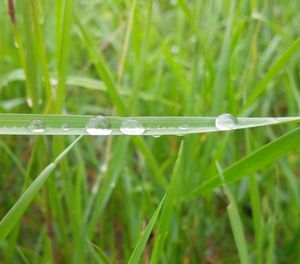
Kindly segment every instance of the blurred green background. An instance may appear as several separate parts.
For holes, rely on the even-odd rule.
[[[0,2],[0,108],[2,113],[40,113],[139,116],[215,116],[227,112],[237,116],[298,116],[300,111],[299,35],[300,31],[300,1],[249,1],[125,0],[60,0],[16,0]],[[218,175],[222,178],[222,170],[264,146],[298,125],[284,125],[235,131],[184,136],[140,137],[119,136],[111,137],[83,137],[57,166],[25,212],[0,245],[0,263],[128,263],[181,263],[296,263],[300,261],[299,188],[300,160],[298,142],[286,152],[282,145],[275,145],[275,151],[282,151],[285,156],[268,164],[260,164],[261,154],[255,159],[242,163],[243,171],[235,183],[194,195],[191,200],[189,193],[213,176]],[[33,181],[74,139],[73,137],[51,136],[0,136],[0,217],[4,216]],[[148,224],[149,238],[143,232]],[[248,166],[255,168],[246,173]],[[294,145],[292,138],[287,144]]]

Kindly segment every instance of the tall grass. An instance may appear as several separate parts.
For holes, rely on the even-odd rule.
[[[300,110],[299,73],[299,1],[218,1],[136,1],[64,0],[60,1],[10,0],[0,4],[0,95],[0,184],[1,188],[0,211],[0,263],[183,263],[250,263],[299,262],[299,157],[299,114]],[[216,125],[216,117],[224,113],[231,113],[238,118],[232,131],[221,131]],[[105,117],[107,127],[99,126],[105,136],[93,137],[88,135],[89,121],[100,115]],[[139,130],[128,132],[128,118]],[[127,129],[127,133],[122,133],[122,126]],[[74,135],[84,135],[76,139]]]

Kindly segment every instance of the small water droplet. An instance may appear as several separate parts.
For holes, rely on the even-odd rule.
[[[111,190],[112,189],[115,188],[116,184],[116,182],[112,182],[110,185]]]
[[[179,129],[182,130],[189,130],[190,128],[190,126],[186,124],[179,126]]]
[[[61,127],[63,131],[69,131],[70,130],[70,126],[69,123],[64,123]]]
[[[28,129],[34,133],[43,133],[45,130],[45,123],[41,120],[32,120],[28,126]]]
[[[19,46],[17,40],[16,42],[15,40],[14,45],[18,50]]]
[[[162,135],[153,135],[154,138],[158,138]]]
[[[174,46],[171,47],[171,52],[174,54],[178,54],[179,50],[179,47],[174,45]]]
[[[53,79],[50,80],[51,85],[53,86],[57,86],[58,82],[58,80],[53,78]]]
[[[105,117],[101,116],[98,116],[91,118],[87,123],[85,127],[85,128],[88,134],[93,135],[111,135],[112,131],[111,127],[110,129],[109,121]]]
[[[216,118],[215,123],[216,128],[220,130],[231,130],[236,128],[237,122],[237,118],[232,115],[228,113],[227,113],[220,115]]]
[[[106,172],[108,168],[107,163],[104,163],[100,168],[100,172],[103,173],[105,173]]]
[[[143,124],[136,120],[132,119],[125,119],[122,123],[120,129],[121,132],[126,135],[141,135],[145,132],[145,128],[144,128]]]

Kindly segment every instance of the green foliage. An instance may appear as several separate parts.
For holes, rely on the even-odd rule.
[[[297,120],[252,119],[250,126],[248,117],[299,117],[300,107],[299,45],[300,1],[218,1],[159,1],[45,0],[1,1],[0,15],[0,191],[0,263],[142,263],[249,263],[299,262],[300,231],[299,184],[299,144],[300,132]],[[124,116],[135,116],[147,125],[148,131],[174,129],[172,134],[185,134],[176,129],[186,121],[195,131],[196,121],[201,125],[201,132],[216,131],[213,118],[202,118],[206,116],[216,116],[224,113],[231,113],[238,117],[242,130],[180,136],[142,137],[127,136],[99,137],[86,136],[84,128],[91,116],[100,115],[109,116],[116,132]],[[45,121],[48,127],[44,132],[34,137],[27,127],[32,119]],[[69,133],[59,133],[66,122],[71,126]],[[216,160],[225,168],[217,170]],[[84,135],[79,142],[73,135]],[[182,115],[185,119],[169,117]],[[268,124],[275,126],[254,127]]]

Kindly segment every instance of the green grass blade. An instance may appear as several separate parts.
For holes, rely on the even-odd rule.
[[[224,181],[224,176],[222,170],[218,164],[217,162],[217,165],[220,178],[222,182],[225,193],[229,201],[229,206],[228,204],[227,210],[231,226],[232,231],[234,236],[235,243],[238,250],[239,257],[242,264],[248,264],[249,262],[249,258],[247,246],[245,236],[241,219],[238,210],[236,201],[230,189],[226,184]]]
[[[174,167],[174,168],[166,194],[164,205],[162,211],[160,218],[159,223],[157,234],[161,238],[156,240],[151,258],[151,264],[159,263],[160,258],[163,251],[164,245],[168,236],[170,229],[171,219],[175,205],[177,205],[181,196],[181,190],[182,190],[180,186],[181,182],[181,177],[182,157],[184,142],[182,141]]]
[[[288,152],[297,147],[300,142],[300,128],[297,128],[286,134],[267,144],[231,165],[223,171],[225,182],[229,183],[237,181],[241,179],[249,174],[253,173],[278,159],[280,157],[287,154]],[[206,181],[198,187],[193,190],[188,196],[193,197],[198,195],[204,192],[209,192],[216,188],[220,187],[222,183],[217,175],[214,175],[212,178]]]
[[[228,65],[230,53],[231,35],[233,19],[234,19],[234,14],[236,2],[235,0],[234,0],[232,1],[231,1],[229,18],[227,23],[225,36],[221,51],[216,74],[216,79],[214,85],[214,91],[212,107],[212,114],[216,114],[220,113],[220,110],[222,110],[222,104],[224,100],[226,93],[227,82],[228,74],[228,69],[229,69]]]
[[[128,117],[108,116],[102,117],[107,123],[106,128],[110,130],[108,134],[97,134],[90,133],[86,130],[86,126],[91,119],[95,117],[90,115],[57,115],[35,114],[0,114],[0,134],[21,135],[107,135],[125,135],[127,134],[121,131],[122,123],[128,119],[137,121],[143,130],[141,133],[136,134],[128,132],[127,135],[149,135],[155,136],[168,135],[183,135],[197,133],[204,133],[222,131],[215,125],[216,117],[202,117],[180,116],[150,116]],[[239,117],[233,129],[241,129],[271,125],[275,125],[287,123],[295,123],[300,122],[300,117],[285,117],[247,118]],[[145,156],[150,159],[152,155],[144,141],[135,138],[134,142]],[[30,129],[32,121],[38,121],[43,130],[37,132]],[[64,129],[64,125],[68,125],[67,129]]]
[[[260,80],[251,93],[248,97],[241,111],[241,113],[242,113],[250,107],[259,96],[263,93],[267,86],[269,82],[273,80],[274,78],[292,56],[299,50],[300,44],[300,37],[294,41],[291,45],[277,60],[269,69],[268,71],[262,80]]]
[[[94,64],[98,74],[101,78],[106,86],[108,94],[109,94],[110,98],[116,107],[120,115],[125,115],[126,113],[126,109],[124,104],[121,98],[118,93],[113,77],[113,73],[112,73],[103,56],[101,53],[97,52],[97,50],[94,46],[87,33],[78,16],[75,15],[75,19],[76,25],[79,30],[90,55],[90,57],[93,63]]]
[[[68,58],[70,47],[71,34],[73,15],[73,0],[64,0],[57,2],[58,8],[57,17],[58,15],[57,23],[56,27],[61,29],[57,33],[57,40],[58,48],[57,46],[58,59],[58,67],[57,65],[58,73],[58,80],[56,106],[56,112],[59,113],[62,111],[64,103],[66,92],[66,85],[68,62]]]
[[[106,205],[110,196],[116,185],[119,179],[120,174],[122,170],[123,165],[126,158],[126,151],[128,147],[128,138],[119,138],[116,142],[112,153],[112,157],[113,157],[110,161],[108,165],[108,169],[104,175],[104,177],[101,183],[97,193],[95,193],[94,198],[90,202],[87,207],[85,214],[85,219],[87,226],[87,232],[90,238],[94,233],[94,231],[98,223],[99,217]]]
[[[128,264],[135,264],[139,263],[140,258],[143,252],[150,235],[156,222],[162,206],[165,198],[164,196],[163,198],[152,216],[149,222],[142,235],[138,241],[128,261]]]
[[[259,192],[259,185],[257,181],[255,173],[248,176],[249,180],[249,194],[250,198],[253,222],[253,225],[255,233],[255,237],[256,245],[255,249],[256,255],[256,259],[258,264],[262,263],[263,239],[263,219],[261,211],[261,198]],[[251,153],[251,144],[250,135],[248,130],[246,130],[246,139],[247,153]]]
[[[18,222],[27,208],[30,204],[34,198],[36,194],[41,188],[51,173],[55,169],[57,165],[60,161],[72,148],[80,139],[82,137],[79,137],[68,147],[51,163],[40,173],[32,183],[21,196],[13,206],[6,214],[1,220],[0,225],[0,242],[2,242],[11,231]]]

